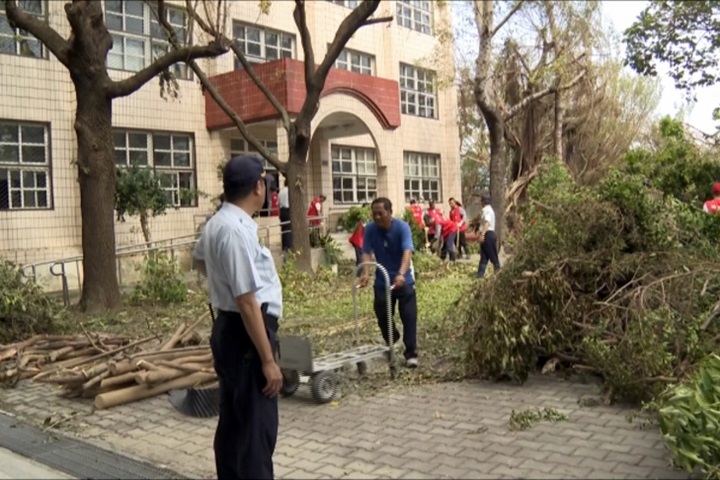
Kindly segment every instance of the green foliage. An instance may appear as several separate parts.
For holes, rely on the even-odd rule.
[[[327,263],[330,265],[335,265],[339,264],[342,257],[342,250],[336,240],[328,233],[325,233],[319,236],[319,246],[323,249]]]
[[[720,479],[720,356],[712,353],[701,362],[696,373],[685,382],[668,387],[651,407],[657,410],[659,416],[661,432],[673,456],[674,463],[689,472],[699,468],[709,478]]]
[[[118,169],[115,196],[115,204],[118,221],[125,221],[125,216],[155,216],[164,215],[168,208],[172,207],[168,194],[160,185],[159,180],[150,168],[132,165],[126,168]]]
[[[343,228],[344,231],[351,233],[355,230],[359,222],[368,222],[372,217],[371,209],[370,206],[363,207],[361,206],[353,206],[339,218],[338,225]]]
[[[411,230],[415,252],[419,252],[425,250],[426,237],[423,229],[419,226],[415,220],[412,212],[409,208],[405,208],[402,215],[401,219],[410,225]]]
[[[14,264],[4,260],[0,260],[0,313],[0,343],[10,343],[26,338],[35,334],[55,332],[61,325],[61,321],[64,317],[64,311],[44,293],[42,287],[30,279],[24,278],[19,268]]]
[[[549,162],[529,189],[530,202],[522,213],[524,227],[517,240],[514,256],[499,274],[480,284],[452,314],[464,316],[467,326],[469,368],[477,373],[496,378],[507,376],[522,381],[544,361],[554,358],[563,365],[601,376],[612,396],[632,400],[646,400],[661,392],[662,378],[681,378],[697,361],[716,347],[712,339],[720,334],[720,322],[713,322],[701,336],[700,329],[720,294],[720,253],[717,248],[720,218],[703,213],[694,199],[698,197],[690,183],[670,181],[670,172],[681,170],[674,164],[693,165],[691,158],[676,152],[690,151],[692,146],[678,147],[685,134],[667,121],[661,125],[667,141],[656,152],[634,152],[594,188],[575,185],[562,164]],[[654,168],[662,161],[666,168]]]
[[[182,303],[187,295],[187,287],[183,278],[183,274],[176,259],[164,251],[150,251],[138,269],[141,273],[141,280],[135,287],[132,297],[133,303],[139,303],[147,301],[165,304],[175,304]]]
[[[685,2],[679,2],[667,0],[654,0],[648,5],[634,24],[624,32],[626,48],[626,63],[641,75],[658,76],[657,63],[666,63],[669,67],[669,74],[678,88],[689,90],[695,87],[715,84],[720,78],[718,49],[720,45],[720,23],[716,20],[720,12],[720,2],[708,0],[697,0]]]
[[[530,428],[542,421],[547,421],[553,423],[566,420],[569,418],[565,415],[552,408],[535,408],[533,409],[527,409],[520,411],[512,410],[509,421],[509,427],[511,431],[522,431]]]

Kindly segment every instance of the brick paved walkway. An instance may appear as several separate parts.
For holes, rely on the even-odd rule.
[[[656,428],[643,429],[626,421],[626,415],[631,411],[617,407],[583,407],[577,402],[580,397],[596,396],[596,387],[537,376],[521,387],[481,382],[439,384],[408,388],[398,387],[368,398],[352,395],[333,406],[312,404],[302,386],[296,397],[281,400],[281,430],[275,458],[277,477],[290,479],[313,478],[558,478],[685,478],[689,477],[668,467],[669,458]],[[89,402],[59,399],[48,386],[24,382],[16,390],[0,391],[0,408],[39,423],[49,415],[56,417],[76,413],[63,427],[97,445],[172,468],[194,478],[214,478],[212,446],[215,419],[194,419],[182,416],[174,410],[164,396],[104,411],[93,412]],[[541,423],[526,431],[512,432],[507,427],[511,411],[530,407],[552,407],[568,415],[568,420],[556,423]]]

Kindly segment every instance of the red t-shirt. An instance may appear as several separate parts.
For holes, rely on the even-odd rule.
[[[274,192],[271,196],[271,216],[278,216],[279,214],[279,210],[278,193]]]
[[[423,216],[422,207],[416,204],[412,205],[410,205],[409,208],[413,215],[415,222],[421,227],[419,228],[424,228]]]
[[[716,198],[718,199],[713,199],[705,202],[704,205],[704,211],[711,214],[712,215],[716,215],[720,209],[720,198]]]
[[[306,215],[310,218],[309,223],[312,226],[319,226],[322,221],[318,218],[312,218],[315,217],[319,217],[320,213],[316,205],[321,203],[319,198],[313,198],[312,202],[311,202]]]
[[[353,246],[357,248],[362,249],[363,245],[363,241],[365,229],[365,226],[363,222],[360,222],[349,239],[349,241]]]
[[[441,236],[446,240],[450,234],[457,232],[458,228],[456,222],[449,219],[442,218],[437,224],[441,225]]]
[[[462,218],[461,207],[457,206],[451,210],[450,215],[450,219],[457,224],[458,223],[462,221]],[[467,222],[464,222],[462,226],[460,227],[459,231],[464,233],[467,229]]]

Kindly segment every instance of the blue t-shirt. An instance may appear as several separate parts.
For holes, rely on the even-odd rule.
[[[391,284],[401,268],[403,253],[407,250],[414,251],[412,236],[410,226],[404,221],[393,218],[389,229],[385,230],[379,227],[373,222],[368,223],[365,230],[363,241],[363,253],[368,254],[374,253],[376,262],[382,265],[388,272]],[[385,282],[382,273],[377,271],[375,281],[375,288],[385,288]],[[406,285],[414,285],[414,276],[411,266],[405,274]]]

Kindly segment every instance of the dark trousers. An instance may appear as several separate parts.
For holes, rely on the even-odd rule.
[[[405,350],[404,355],[406,359],[417,357],[417,303],[415,285],[405,285],[391,290],[391,311],[392,332],[393,344],[399,340],[400,336],[394,320],[394,314],[396,305],[398,305],[399,314],[403,327],[403,341],[405,345]],[[387,345],[390,345],[390,340],[388,336],[388,322],[386,296],[386,291],[384,287],[375,287],[374,292],[374,308],[380,330]]]
[[[267,398],[261,391],[267,383],[262,370],[261,361],[245,329],[241,316],[237,313],[220,311],[212,329],[211,346],[220,389],[220,413],[214,441],[214,449],[218,479],[274,479],[273,458],[278,432],[278,398]],[[266,328],[273,351],[277,352],[277,319],[265,315]]]
[[[292,237],[289,223],[283,224],[285,222],[290,222],[290,208],[280,208],[279,212],[279,216],[281,224],[281,238],[282,250],[284,251],[288,250],[292,248]]]
[[[476,277],[480,278],[484,276],[486,268],[490,261],[493,265],[495,273],[500,269],[500,263],[498,255],[498,246],[497,237],[494,231],[486,231],[484,240],[481,245],[481,257]]]
[[[443,260],[448,256],[451,261],[455,261],[456,257],[455,245],[456,233],[452,233],[444,238],[441,256]]]
[[[469,257],[469,253],[467,245],[466,234],[465,230],[461,232],[459,232],[459,241],[458,256],[460,257],[464,254]]]

